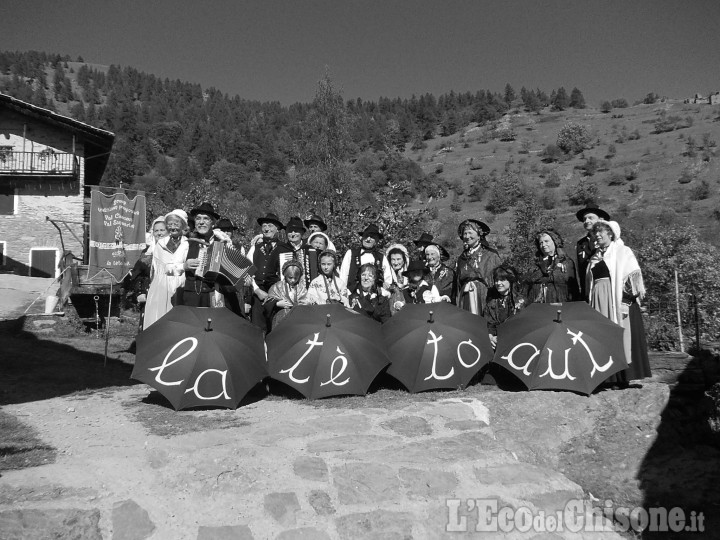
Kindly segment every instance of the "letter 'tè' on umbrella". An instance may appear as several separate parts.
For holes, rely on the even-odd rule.
[[[267,376],[263,336],[260,329],[225,308],[201,308],[185,306],[176,306],[160,319],[138,335],[135,364],[131,377],[152,386],[168,399],[176,410],[192,407],[205,406],[236,408],[242,399],[253,387]]]
[[[269,377],[287,384],[311,399],[350,394],[365,395],[369,386],[378,374],[389,362],[383,343],[379,338],[381,325],[377,321],[348,309],[340,304],[298,306],[266,337]]]
[[[560,310],[557,304],[532,304],[498,327],[498,342],[493,361],[513,373],[530,389],[567,390],[589,395],[600,384],[613,374],[628,367],[623,347],[623,328],[602,315],[584,302],[563,303]]]
[[[493,352],[489,339],[485,319],[445,302],[429,304],[407,304],[389,320],[383,324],[383,337],[392,363],[386,372],[399,380],[410,392],[446,388],[450,389],[464,388],[481,368],[490,362]]]

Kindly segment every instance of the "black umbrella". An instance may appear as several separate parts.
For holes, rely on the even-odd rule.
[[[204,308],[184,306],[177,306],[137,336],[136,361],[131,377],[152,386],[167,398],[176,410],[198,406],[217,406],[235,408],[250,389],[267,376],[263,335],[259,328],[225,308]]]

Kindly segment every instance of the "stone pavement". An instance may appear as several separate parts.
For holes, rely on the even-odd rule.
[[[28,307],[31,314],[44,313],[46,295],[54,295],[60,285],[55,283],[55,278],[39,278],[9,274],[0,274],[0,320],[9,319],[15,319],[23,315]]]
[[[477,499],[493,499],[516,516],[561,513],[570,499],[583,499],[583,489],[558,472],[525,459],[536,441],[552,454],[572,436],[567,425],[573,415],[602,404],[603,396],[582,397],[571,394],[486,392],[487,401],[473,397],[421,398],[396,406],[358,407],[284,399],[265,399],[232,411],[218,410],[173,412],[147,398],[150,387],[138,384],[4,407],[37,429],[42,440],[60,451],[56,463],[2,474],[0,481],[0,530],[4,539],[51,537],[93,539],[313,539],[461,539],[465,538],[602,539],[622,538],[614,532],[520,531],[477,533]],[[492,411],[509,398],[519,409],[528,411],[519,435],[503,435],[510,426],[502,426]],[[155,435],[164,415],[179,415],[184,421],[207,422],[207,430],[190,429]],[[545,415],[548,423],[536,423],[538,399],[555,399],[555,407]],[[596,413],[588,413],[578,429],[591,431]]]

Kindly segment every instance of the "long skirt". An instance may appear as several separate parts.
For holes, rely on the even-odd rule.
[[[640,379],[651,376],[645,332],[640,309],[637,303],[633,302],[630,306],[629,313],[620,324],[625,329],[623,339],[628,364],[628,368],[609,377],[605,382],[611,384],[626,383],[632,380]],[[590,305],[608,318],[612,318],[612,287],[609,279],[600,279],[595,283],[590,300]]]

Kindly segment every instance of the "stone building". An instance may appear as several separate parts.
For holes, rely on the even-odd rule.
[[[112,133],[0,93],[0,273],[13,273],[41,277],[57,277],[60,260],[70,252],[78,259],[86,258],[87,230],[84,224],[89,204],[90,186],[99,184],[108,161],[114,138]]]

